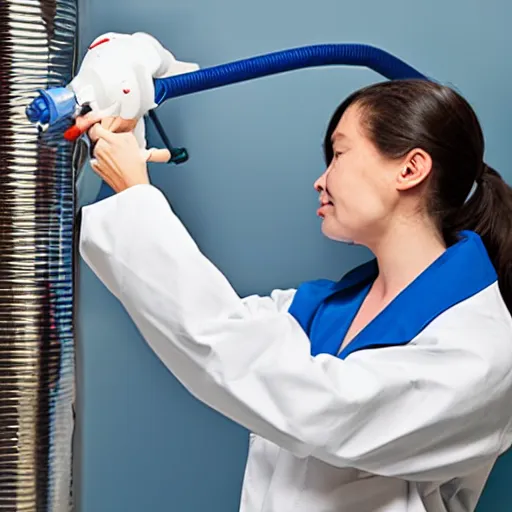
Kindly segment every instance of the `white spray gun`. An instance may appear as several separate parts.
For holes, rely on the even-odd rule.
[[[75,117],[87,110],[96,118],[111,117],[119,117],[131,123],[138,143],[142,151],[147,151],[146,145],[144,115],[156,107],[154,79],[168,77],[199,70],[198,64],[179,61],[152,36],[145,33],[124,34],[111,32],[103,34],[95,39],[90,46],[81,64],[78,74],[67,86],[40,91],[40,95],[27,108],[27,117],[43,130],[49,125],[53,125],[62,119]],[[83,133],[79,126],[74,126],[66,131],[65,136],[68,140],[75,140]]]

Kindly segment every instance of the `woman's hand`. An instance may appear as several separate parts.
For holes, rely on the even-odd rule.
[[[117,193],[123,191],[130,187],[141,184],[149,184],[147,165],[147,156],[141,150],[134,135],[131,131],[120,133],[114,133],[105,128],[100,122],[90,128],[88,134],[90,139],[94,146],[94,158],[91,162],[92,169]]]
[[[137,124],[137,119],[125,119],[118,116],[114,116],[104,117],[93,112],[87,114],[76,118],[74,127],[75,135],[85,133],[95,124],[100,123],[106,129],[115,133],[124,133],[133,131]],[[141,149],[143,155],[147,162],[164,163],[168,162],[171,158],[170,150],[164,149],[150,148],[148,149]]]

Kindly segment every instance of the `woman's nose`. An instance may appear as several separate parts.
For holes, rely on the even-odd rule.
[[[326,188],[325,184],[327,172],[329,170],[326,170],[314,183],[314,188],[318,193],[322,192]]]

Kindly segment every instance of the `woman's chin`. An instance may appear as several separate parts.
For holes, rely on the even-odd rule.
[[[354,244],[353,238],[350,233],[346,230],[341,229],[339,225],[333,226],[330,218],[326,217],[322,218],[321,230],[323,235],[331,240],[344,243],[350,244]]]

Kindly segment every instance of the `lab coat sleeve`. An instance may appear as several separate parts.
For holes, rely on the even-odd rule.
[[[442,480],[472,472],[496,456],[503,431],[503,376],[492,370],[482,357],[475,353],[454,348],[424,348],[414,345],[355,353],[345,360],[323,354],[311,357],[308,337],[286,309],[290,296],[283,292],[260,300],[240,298],[223,275],[201,252],[158,189],[150,185],[140,185],[82,209],[80,250],[85,261],[124,306],[147,342],[178,380],[197,398],[257,434],[301,457],[313,456],[337,467],[355,467],[372,473],[418,480]]]

